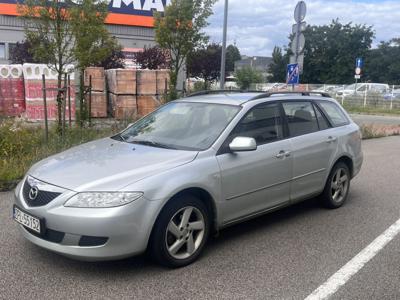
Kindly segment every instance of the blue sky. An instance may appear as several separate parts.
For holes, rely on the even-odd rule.
[[[270,56],[274,45],[283,46],[288,44],[288,36],[294,23],[293,12],[298,0],[229,0],[228,43],[236,43],[242,54],[253,55]],[[359,24],[372,25],[376,35],[374,47],[381,41],[386,41],[395,37],[400,37],[400,0],[305,0],[307,7],[307,15],[305,20],[308,24],[319,25],[330,23],[332,19],[338,18],[343,23],[351,22]],[[218,0],[213,9],[214,14],[209,20],[210,24],[206,30],[213,42],[222,42],[223,6],[225,0]]]

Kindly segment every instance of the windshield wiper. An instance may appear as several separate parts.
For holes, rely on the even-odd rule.
[[[171,149],[176,149],[176,148],[160,143],[148,140],[132,140],[131,143],[134,143],[144,145],[156,147],[160,148]]]
[[[113,136],[110,138],[121,141],[126,142],[126,139],[120,134],[118,134]]]

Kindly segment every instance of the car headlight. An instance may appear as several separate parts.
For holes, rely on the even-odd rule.
[[[65,202],[64,206],[68,207],[91,208],[105,208],[121,206],[125,205],[136,200],[144,194],[141,192],[85,192],[83,193],[79,193],[75,195]]]

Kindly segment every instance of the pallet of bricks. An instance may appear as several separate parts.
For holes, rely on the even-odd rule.
[[[25,111],[25,104],[24,85],[23,70],[22,65],[0,65],[0,116],[6,116],[10,117],[17,116],[21,116]]]
[[[169,70],[145,70],[123,69],[112,69],[107,71],[107,80],[110,98],[112,106],[113,116],[117,119],[121,119],[128,120],[143,116],[153,111],[163,103],[164,101],[167,90],[169,78]]]
[[[107,101],[105,89],[105,72],[104,68],[100,67],[90,67],[85,69],[84,76],[84,85],[88,88],[91,82],[91,96],[88,94],[85,95],[85,99],[87,106],[88,110],[90,105],[90,111],[91,117],[98,118],[103,118],[107,117]]]
[[[137,77],[137,71],[133,69],[111,69],[106,71],[109,95],[112,109],[112,113],[113,117],[119,120],[131,120],[136,118],[137,114],[137,99],[136,95],[137,91]]]
[[[25,96],[26,110],[25,115],[27,119],[31,121],[44,120],[45,117],[43,85],[42,75],[45,75],[46,98],[47,116],[48,120],[57,120],[58,116],[57,100],[58,76],[57,72],[46,65],[42,64],[24,64],[23,67],[24,80]],[[71,112],[70,112],[68,102],[66,105],[66,112],[65,115],[68,120],[69,113],[71,113],[71,119],[75,120],[75,101],[74,66],[72,65],[68,65],[65,70],[70,76],[70,86]],[[65,85],[63,81],[62,86]]]
[[[143,116],[149,114],[165,102],[169,79],[169,70],[137,70],[137,107],[139,116]]]

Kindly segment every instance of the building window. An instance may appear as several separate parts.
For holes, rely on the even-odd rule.
[[[5,43],[0,43],[0,60],[1,58],[5,59],[6,58],[5,53],[6,55],[5,47]]]

